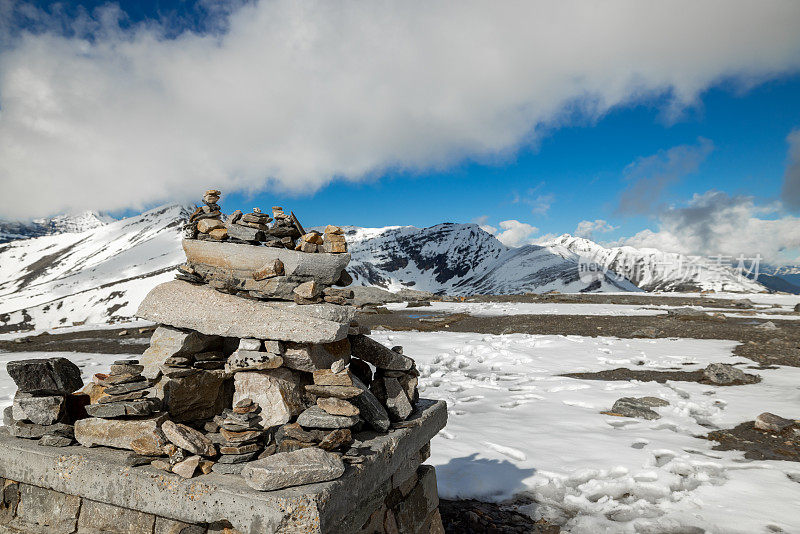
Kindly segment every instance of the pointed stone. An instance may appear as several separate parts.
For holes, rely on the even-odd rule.
[[[166,438],[172,443],[179,447],[188,451],[193,454],[209,457],[216,455],[216,450],[212,442],[208,438],[198,431],[185,425],[175,423],[171,421],[165,421],[162,425],[161,430]]]
[[[378,368],[383,369],[405,371],[410,370],[414,363],[413,360],[392,350],[364,335],[349,336],[352,351],[352,355],[372,364]]]

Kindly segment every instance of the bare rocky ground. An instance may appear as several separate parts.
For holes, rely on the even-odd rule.
[[[359,322],[376,329],[469,332],[492,334],[513,333],[618,337],[623,338],[681,338],[734,340],[740,342],[733,352],[754,362],[742,370],[769,368],[776,365],[800,367],[800,321],[772,319],[775,329],[758,328],[766,320],[747,317],[720,317],[539,315],[522,315],[487,317],[431,312],[423,306],[392,312],[381,309],[366,310],[358,316]],[[0,352],[67,351],[114,354],[141,354],[147,346],[151,331],[134,328],[34,335],[18,341],[0,340]],[[447,533],[559,533],[559,527],[535,522],[509,507],[472,500],[442,501],[441,512]],[[771,433],[755,429],[752,422],[745,422],[732,429],[720,430],[698,437],[719,442],[718,449],[744,451],[747,458],[800,461],[800,428],[788,429],[780,433]],[[746,302],[702,297],[662,297],[650,295],[606,295],[598,294],[560,295],[479,296],[469,300],[482,302],[539,302],[690,306],[730,309],[749,314]],[[649,371],[621,368],[597,373],[576,373],[574,378],[612,380],[672,380],[704,382],[702,372],[681,370]]]

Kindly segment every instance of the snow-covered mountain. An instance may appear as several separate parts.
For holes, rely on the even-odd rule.
[[[60,215],[55,217],[35,220],[30,222],[4,221],[0,220],[0,244],[10,241],[64,233],[80,233],[112,222],[116,219],[94,211],[85,211],[85,212],[73,215]]]
[[[740,275],[722,261],[718,263],[709,258],[696,258],[674,253],[668,253],[655,249],[639,249],[627,246],[607,248],[587,239],[565,234],[544,244],[548,248],[555,250],[563,248],[623,276],[645,291],[704,291],[708,290],[730,292],[762,292],[767,289],[757,282]]]
[[[352,258],[349,270],[357,284],[381,286],[390,290],[408,288],[459,296],[478,294],[508,294],[530,292],[632,291],[639,290],[626,280],[617,281],[608,276],[602,276],[597,280],[584,281],[579,277],[577,255],[566,249],[530,245],[518,248],[509,248],[475,224],[459,224],[445,223],[427,228],[406,227],[368,228],[347,228],[346,233]]]
[[[180,242],[180,227],[190,212],[181,206],[164,206],[143,213],[137,216],[107,223],[78,233],[62,233],[0,244],[0,332],[34,327],[48,328],[85,322],[96,323],[114,322],[130,318],[145,295],[156,284],[173,278],[172,269],[184,260]]]
[[[544,244],[510,249],[475,224],[442,224],[430,227],[346,228],[352,260],[349,269],[357,285],[374,285],[393,290],[408,288],[459,296],[482,294],[606,291],[694,291],[712,289],[718,291],[759,292],[766,289],[755,281],[739,279],[730,269],[707,262],[687,275],[675,266],[687,258],[654,250],[639,250],[628,247],[606,248],[587,240],[566,235]],[[129,319],[147,292],[154,286],[173,277],[173,268],[185,260],[181,246],[181,227],[191,209],[174,205],[160,207],[133,217],[94,226],[82,232],[67,232],[13,241],[0,245],[0,332],[78,324],[116,322]],[[609,269],[587,279],[579,270],[588,256]],[[616,270],[631,274],[631,281],[616,276]],[[660,267],[654,271],[643,268],[649,265]]]

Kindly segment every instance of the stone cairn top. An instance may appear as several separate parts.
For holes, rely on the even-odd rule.
[[[360,443],[399,427],[416,411],[418,374],[414,360],[403,354],[403,347],[388,348],[368,337],[369,331],[355,322],[350,278],[345,269],[350,259],[342,229],[329,224],[323,234],[305,231],[294,214],[273,206],[271,217],[256,209],[246,214],[236,211],[223,222],[219,190],[209,190],[187,224],[183,244],[188,262],[178,267],[177,279],[154,288],[143,301],[136,315],[159,324],[141,358],[113,362],[109,373],[98,373],[84,388],[78,368],[67,359],[57,358],[9,362],[8,371],[18,388],[12,405],[4,413],[4,422],[13,436],[35,440],[46,446],[103,446],[130,451],[127,461],[132,466],[150,466],[188,478],[212,472],[242,477],[251,488],[264,491],[336,479],[344,473],[345,465],[366,462]]]

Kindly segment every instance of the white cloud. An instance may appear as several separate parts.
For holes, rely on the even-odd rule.
[[[756,205],[751,197],[731,196],[719,191],[709,191],[702,194],[697,194],[683,207],[673,207],[660,214],[658,231],[645,230],[617,243],[637,247],[651,247],[666,251],[695,255],[710,256],[720,254],[736,257],[743,255],[750,257],[760,254],[766,261],[776,264],[800,262],[798,255],[800,247],[800,218],[785,215],[781,217],[768,219],[764,217],[779,215],[779,206],[773,205],[762,206]]]
[[[479,228],[490,234],[495,235],[498,230],[496,227],[487,224],[489,217],[488,215],[481,215],[481,216],[473,218],[472,222],[479,225]]]
[[[613,226],[606,221],[601,219],[597,219],[594,221],[584,220],[579,222],[573,234],[577,236],[592,239],[595,233],[608,233],[618,228],[619,227]]]
[[[506,246],[511,247],[517,247],[531,243],[533,234],[538,233],[539,229],[529,224],[514,220],[507,220],[499,223],[500,228],[504,230],[496,234],[497,239]]]
[[[662,93],[671,94],[677,108],[694,102],[701,91],[724,79],[750,84],[800,68],[800,2],[762,0],[639,2],[487,2],[483,1],[333,2],[261,1],[239,7],[213,36],[188,33],[166,40],[155,24],[124,31],[108,22],[81,25],[94,29],[93,39],[61,36],[54,32],[22,35],[0,57],[0,180],[6,200],[0,207],[4,216],[33,216],[87,208],[113,210],[166,200],[194,200],[205,187],[249,191],[270,187],[289,192],[310,192],[335,179],[364,180],[394,167],[410,171],[444,167],[462,160],[508,157],[545,127],[568,123],[566,109],[584,119],[598,117],[612,107]]]

